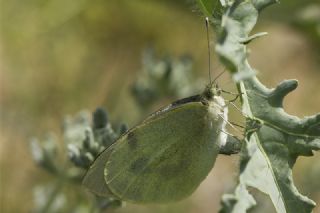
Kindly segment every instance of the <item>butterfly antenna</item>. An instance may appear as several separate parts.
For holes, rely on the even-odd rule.
[[[206,28],[207,40],[208,57],[208,70],[210,82],[210,86],[213,82],[215,84],[217,80],[221,75],[225,73],[226,70],[225,69],[215,77],[213,81],[212,82],[211,71],[211,53],[210,44],[209,27],[209,19],[207,16],[205,19]]]
[[[213,83],[215,83],[219,78],[220,77],[226,72],[226,69],[225,69],[221,72],[214,78]]]
[[[207,16],[205,19],[206,28],[207,40],[208,57],[208,69],[210,84],[212,84],[211,73],[211,56],[210,45],[209,30],[209,19]]]

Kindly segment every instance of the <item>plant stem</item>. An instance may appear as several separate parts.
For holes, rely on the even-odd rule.
[[[46,203],[40,212],[41,213],[46,213],[50,212],[50,209],[56,198],[63,186],[65,181],[65,177],[63,172],[61,172],[60,174],[59,172],[59,177],[52,192],[51,192],[50,196],[47,201]]]

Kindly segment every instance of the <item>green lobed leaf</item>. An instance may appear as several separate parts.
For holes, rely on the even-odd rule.
[[[246,115],[259,121],[261,125],[259,129],[246,137],[246,143],[241,152],[239,184],[234,195],[226,195],[223,199],[221,212],[247,212],[253,205],[252,196],[243,196],[248,195],[247,186],[256,188],[270,196],[277,212],[311,212],[315,205],[313,201],[306,197],[300,194],[294,185],[292,177],[292,169],[298,156],[311,156],[313,150],[320,150],[320,114],[300,119],[285,112],[282,105],[283,100],[286,95],[297,87],[297,81],[293,80],[285,81],[281,83],[274,89],[269,89],[262,85],[254,75],[254,71],[247,62],[247,51],[246,44],[259,35],[251,36],[249,34],[256,23],[260,11],[267,6],[278,1],[272,0],[244,0],[240,1],[235,1],[232,5],[228,7],[222,18],[221,29],[216,50],[221,60],[230,71],[234,74],[234,78],[242,81],[237,85],[242,95],[243,111]],[[243,192],[239,193],[240,188]]]
[[[292,175],[292,169],[299,155],[300,156],[313,156],[312,150],[320,150],[320,114],[300,119],[299,118],[288,114],[283,110],[282,104],[284,96],[297,87],[297,81],[293,80],[288,80],[281,83],[274,89],[267,89],[255,78],[241,82],[241,90],[245,92],[247,102],[244,102],[244,108],[246,113],[256,118],[260,119],[263,123],[262,127],[250,137],[247,148],[250,159],[245,165],[240,176],[240,181],[244,182],[247,186],[252,186],[269,195],[278,213],[279,212],[311,212],[315,205],[313,201],[306,197],[300,194],[294,185]]]
[[[234,3],[230,6],[229,6],[222,18],[220,34],[218,38],[218,43],[216,46],[216,50],[221,60],[227,67],[232,73],[238,72],[237,75],[242,72],[246,72],[249,77],[251,73],[255,73],[251,69],[247,70],[242,68],[247,62],[247,51],[246,46],[253,38],[258,37],[262,34],[258,32],[258,35],[249,35],[249,34],[255,25],[258,17],[259,11],[268,5],[272,4],[277,2],[277,0],[242,0],[234,1]]]
[[[244,184],[239,184],[236,189],[234,194],[227,194],[223,195],[221,205],[222,203],[222,207],[219,213],[240,212],[245,212],[250,209],[257,204],[256,203],[256,202],[250,193],[249,193]]]

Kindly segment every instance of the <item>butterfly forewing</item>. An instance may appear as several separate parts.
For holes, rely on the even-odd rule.
[[[140,125],[130,131],[125,135],[116,143],[110,156],[109,156],[105,167],[104,176],[107,185],[111,192],[121,199],[134,202],[143,203],[162,203],[180,200],[191,194],[208,174],[212,168],[219,150],[219,142],[220,126],[219,122],[208,113],[208,106],[198,102],[193,102],[189,103],[185,103],[161,113],[161,116],[156,116],[151,119],[148,119]]]

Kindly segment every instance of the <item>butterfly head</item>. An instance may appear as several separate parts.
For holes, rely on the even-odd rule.
[[[208,84],[205,89],[203,93],[202,94],[205,99],[209,100],[213,100],[215,96],[220,96],[221,94],[221,90],[218,86],[217,84],[212,82],[213,83]]]

